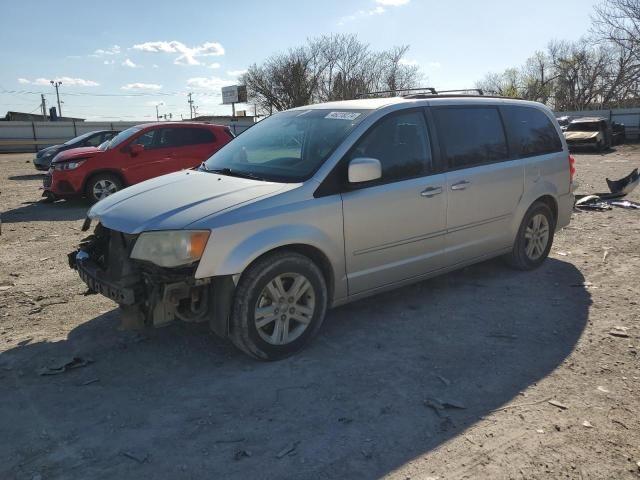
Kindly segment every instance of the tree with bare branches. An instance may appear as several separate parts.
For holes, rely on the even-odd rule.
[[[400,91],[415,87],[421,77],[419,67],[415,65],[408,65],[404,59],[410,47],[401,46],[380,52],[372,51],[369,45],[359,41],[356,35],[331,35],[308,40],[306,45],[272,56],[260,65],[256,64],[251,66],[241,80],[246,85],[250,101],[257,104],[262,111],[281,110],[318,102],[353,99],[361,94],[378,90]]]

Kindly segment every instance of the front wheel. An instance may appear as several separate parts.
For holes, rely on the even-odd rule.
[[[262,360],[277,360],[290,355],[301,349],[318,331],[323,321],[327,309],[328,293],[324,277],[317,265],[305,256],[290,251],[267,256],[253,264],[243,273],[234,296],[230,326],[230,338],[237,347],[249,355]]]
[[[86,185],[86,195],[90,200],[92,202],[96,202],[115,193],[123,188],[122,181],[116,176],[112,174],[104,173],[102,174],[97,174],[90,178]]]
[[[548,256],[553,242],[555,227],[555,219],[548,205],[541,202],[536,202],[529,209],[525,215],[517,234],[512,251],[507,257],[509,264],[518,269],[523,270],[531,270],[540,266]]]

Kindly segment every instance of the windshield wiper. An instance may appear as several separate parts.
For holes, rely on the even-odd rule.
[[[222,175],[243,178],[265,181],[264,178],[254,174],[230,169],[231,168],[210,169],[206,169],[206,166],[201,166],[204,170],[208,172],[220,174]]]

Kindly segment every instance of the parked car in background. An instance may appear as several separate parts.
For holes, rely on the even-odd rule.
[[[517,269],[528,270],[541,266],[550,251],[555,232],[569,223],[574,201],[572,190],[574,164],[552,112],[542,104],[511,99],[415,94],[404,97],[360,100],[311,105],[277,113],[258,123],[209,158],[199,169],[163,176],[123,190],[91,207],[84,230],[97,223],[92,238],[69,256],[69,261],[89,288],[118,302],[127,318],[159,327],[176,319],[191,322],[208,322],[215,333],[229,337],[240,350],[262,360],[276,360],[297,351],[317,333],[329,308],[504,254]]]
[[[565,131],[568,126],[570,122],[572,117],[568,116],[562,116],[557,118],[558,123],[560,126],[562,131]]]
[[[98,201],[126,187],[154,177],[181,170],[195,167],[235,137],[227,126],[190,122],[160,122],[132,127],[123,131],[108,142],[96,147],[78,148],[62,152],[55,157],[48,172],[43,181],[44,196],[51,200],[86,195],[91,201]]]
[[[624,124],[613,121],[611,122],[612,134],[612,145],[618,145],[626,143],[626,128]]]
[[[565,139],[570,149],[583,147],[590,148],[600,151],[611,148],[612,142],[612,130],[611,125],[607,119],[596,117],[584,117],[582,118],[576,118],[571,121],[564,132]]]
[[[115,130],[100,130],[96,131],[91,131],[71,139],[64,143],[59,145],[53,145],[38,151],[33,161],[34,165],[37,170],[45,171],[49,169],[52,160],[59,152],[81,147],[96,147],[106,141],[111,139],[120,132]]]

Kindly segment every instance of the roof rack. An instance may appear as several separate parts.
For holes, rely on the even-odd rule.
[[[377,91],[358,94],[355,98],[375,97],[385,95],[393,97],[414,98],[421,98],[442,95],[480,96],[486,96],[483,90],[478,88],[464,89],[437,90],[433,87],[421,87],[419,88],[415,88]],[[469,95],[470,91],[474,93],[474,95]]]
[[[357,94],[355,98],[360,98],[373,97],[391,94],[392,97],[399,96],[404,96],[408,95],[404,92],[421,92],[428,91],[431,95],[436,95],[437,93],[436,89],[432,87],[423,87],[419,88],[400,89],[392,90],[388,90],[369,92]]]

